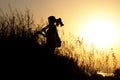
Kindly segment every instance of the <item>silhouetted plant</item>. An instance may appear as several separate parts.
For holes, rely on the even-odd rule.
[[[96,72],[102,70],[109,72],[109,67],[111,66],[107,66],[110,64],[110,60],[112,57],[113,63],[113,68],[115,69],[118,63],[117,62],[117,58],[115,54],[116,53],[112,53],[112,56],[108,55],[103,51],[97,50],[94,46],[90,46],[86,43],[84,39],[79,37],[74,37],[74,35],[70,34],[69,36],[65,36],[65,32],[63,30],[60,34],[60,36],[62,40],[62,45],[60,48],[56,48],[55,53],[56,54],[48,54],[44,52],[45,50],[43,47],[45,43],[45,38],[40,35],[37,34],[37,33],[43,26],[43,24],[41,23],[37,25],[34,22],[33,18],[33,14],[31,14],[29,9],[28,8],[25,12],[25,14],[21,13],[17,10],[13,11],[14,10],[10,9],[10,14],[6,13],[4,13],[1,9],[0,22],[0,46],[1,48],[5,47],[17,47],[21,48],[25,47],[27,48],[32,47],[30,48],[37,47],[43,45],[41,49],[41,47],[38,48],[39,53],[41,53],[39,58],[41,59],[40,64],[45,65],[42,69],[49,70],[45,73],[49,72],[51,75],[54,69],[56,70],[53,74],[55,74],[60,77],[71,78],[71,80],[80,80],[80,78],[87,78],[86,80],[90,77],[88,76],[96,75]],[[114,72],[115,76],[119,76],[119,69]],[[63,74],[58,73],[58,75],[56,74],[57,70],[58,72],[63,72]],[[38,27],[34,30],[33,31],[33,27],[37,27],[36,26]],[[102,78],[104,77],[98,76],[96,77],[98,78]],[[37,44],[38,46],[35,45]],[[64,75],[65,73],[65,76]]]
[[[10,12],[6,13],[4,13],[1,9],[0,22],[0,43],[2,44],[1,47],[5,47],[12,46],[10,47],[14,46],[18,47],[18,46],[20,47],[21,45],[21,49],[23,47],[29,47],[31,46],[27,46],[30,45],[34,42],[30,42],[35,38],[33,37],[34,33],[32,30],[33,27],[35,26],[33,18],[33,15],[31,14],[29,9],[26,10],[25,14],[18,12],[16,8],[14,11],[10,8]]]
[[[68,36],[64,35],[64,32],[61,32],[62,43],[62,47],[58,50],[60,50],[59,53],[65,56],[71,57],[71,58],[75,59],[75,62],[76,60],[78,64],[81,68],[82,69],[86,72],[88,72],[88,74],[93,74],[97,72],[97,71],[101,71],[102,70],[104,72],[111,72],[118,67],[119,67],[116,55],[117,54],[112,52],[111,54],[111,50],[105,49],[98,49],[94,46],[90,45],[87,44],[83,38],[73,37],[75,36],[71,34]]]

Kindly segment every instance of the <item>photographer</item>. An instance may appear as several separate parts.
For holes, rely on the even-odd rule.
[[[46,45],[45,46],[47,50],[51,53],[54,53],[54,51],[56,47],[60,47],[61,45],[61,41],[57,31],[57,28],[56,27],[60,25],[62,27],[64,25],[61,20],[61,18],[56,19],[54,16],[49,16],[48,18],[48,22],[49,24],[44,28],[41,30],[45,33],[43,34],[42,35],[46,37]]]

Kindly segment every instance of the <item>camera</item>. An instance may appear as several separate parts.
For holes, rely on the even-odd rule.
[[[56,19],[56,25],[59,26],[60,24],[61,27],[64,26],[64,25],[61,18],[57,18],[59,19]]]

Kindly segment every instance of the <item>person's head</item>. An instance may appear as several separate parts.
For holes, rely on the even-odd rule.
[[[56,22],[56,18],[53,16],[49,16],[48,19],[49,24],[54,24]]]

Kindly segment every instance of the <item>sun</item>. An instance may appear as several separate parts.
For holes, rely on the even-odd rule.
[[[92,43],[93,44],[97,47],[100,48],[104,48],[112,46],[115,42],[116,40],[116,35],[117,37],[116,33],[117,35],[116,30],[115,26],[116,28],[114,21],[110,19],[108,19],[104,17],[96,17],[98,18],[93,18],[87,21],[85,25],[84,24],[83,35],[84,39],[90,44]]]

